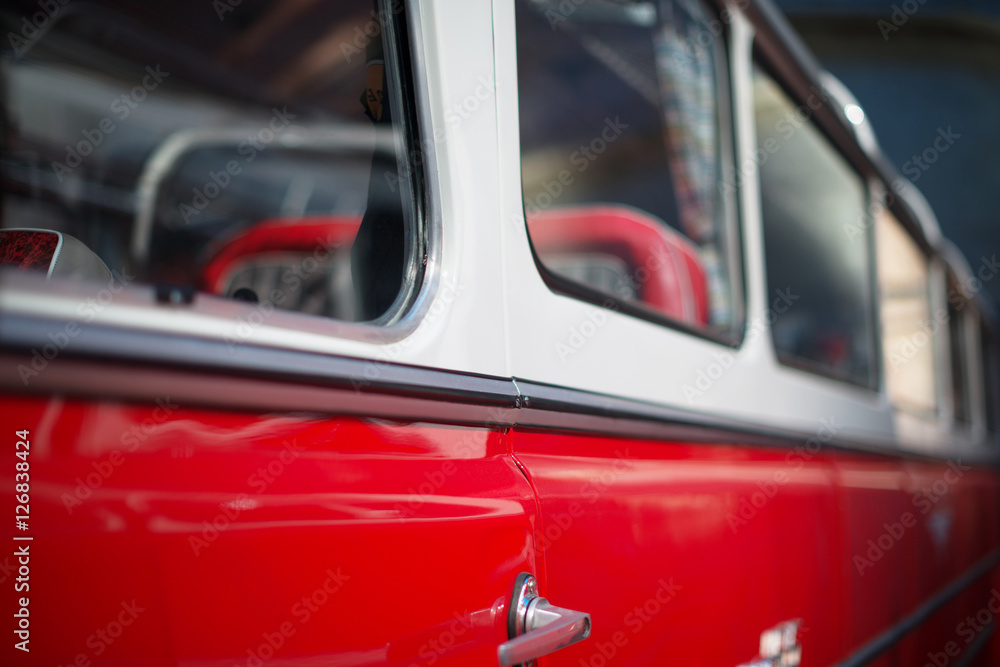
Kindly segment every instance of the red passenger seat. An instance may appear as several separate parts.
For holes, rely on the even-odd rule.
[[[639,301],[645,306],[685,324],[703,327],[708,324],[708,298],[705,271],[697,247],[687,239],[653,216],[631,208],[607,205],[590,205],[540,211],[528,217],[528,225],[533,245],[544,265],[563,256],[575,254],[595,254],[614,255],[628,266],[630,282],[637,287]]]
[[[360,226],[361,216],[343,216],[332,215],[301,218],[278,218],[263,220],[242,231],[215,251],[202,273],[203,289],[209,293],[224,294],[230,278],[241,265],[254,258],[270,255],[307,255],[318,250],[341,251],[349,250]]]

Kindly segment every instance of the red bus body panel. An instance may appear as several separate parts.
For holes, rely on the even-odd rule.
[[[514,577],[524,570],[538,575],[541,593],[558,605],[591,613],[593,636],[543,659],[542,665],[740,665],[756,656],[761,631],[785,620],[801,619],[802,665],[834,665],[912,612],[998,547],[998,486],[992,471],[879,457],[723,442],[675,443],[534,430],[395,423],[380,420],[191,409],[164,399],[154,404],[4,396],[3,424],[31,430],[31,655],[3,646],[0,662],[13,665],[256,665],[260,664],[415,665],[496,664],[496,646],[506,638],[506,605]],[[935,612],[872,664],[917,665],[953,642],[962,650],[979,635],[960,625],[970,610],[986,609],[997,582],[994,570]],[[0,561],[5,586],[13,586],[17,566],[12,555]],[[919,492],[945,490],[925,513]],[[938,544],[942,516],[951,516],[944,548]],[[0,471],[8,488],[13,486],[13,462]],[[976,665],[996,660],[995,640]],[[15,603],[8,595],[3,604],[10,619]]]
[[[505,634],[505,618],[497,620],[518,572],[536,570],[531,532],[536,507],[528,483],[511,459],[507,434],[483,428],[375,423],[355,419],[211,412],[171,405],[141,405],[2,397],[2,423],[31,431],[30,587],[32,636],[28,656],[6,641],[0,651],[0,665],[71,665],[84,660],[96,665],[258,665],[272,654],[291,664],[489,664]],[[14,456],[0,474],[6,488],[13,489]],[[4,617],[12,619],[15,597],[3,596]],[[13,586],[14,572],[5,568],[5,588]],[[0,564],[18,568],[9,550]],[[13,518],[13,493],[4,500]]]

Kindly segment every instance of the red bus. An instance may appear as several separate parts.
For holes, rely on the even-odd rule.
[[[340,2],[12,0],[4,5],[2,213],[0,223],[1,476],[8,521],[0,563],[4,665],[539,665],[585,667],[612,665],[989,665],[1000,663],[1000,488],[997,471],[998,316],[981,291],[999,270],[992,250],[969,262],[945,239],[926,200],[885,160],[860,104],[815,62],[770,3],[763,0],[344,0]]]

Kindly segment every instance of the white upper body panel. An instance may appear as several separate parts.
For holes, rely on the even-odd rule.
[[[774,296],[767,293],[759,196],[756,179],[746,179],[739,193],[746,322],[742,343],[737,348],[553,292],[541,278],[529,241],[522,202],[514,1],[423,0],[411,4],[419,119],[428,179],[428,224],[438,241],[432,243],[425,283],[413,312],[388,330],[286,313],[267,318],[251,335],[253,344],[532,381],[798,431],[806,438],[837,439],[951,455],[983,451],[969,436],[954,432],[944,420],[927,421],[896,412],[883,390],[873,391],[782,365],[775,355],[768,318]],[[215,297],[198,297],[191,307],[151,306],[150,288],[135,287],[98,313],[96,322],[128,328],[183,333],[218,339],[237,337],[237,322],[247,307]],[[753,38],[751,22],[733,8],[729,51],[737,164],[755,153],[750,51]],[[82,294],[6,287],[0,293],[0,306],[5,312],[61,317],[74,311]]]

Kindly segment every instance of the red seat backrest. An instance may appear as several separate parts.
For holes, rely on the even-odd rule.
[[[361,215],[343,216],[330,215],[299,218],[276,218],[263,220],[242,231],[216,250],[203,271],[202,278],[204,291],[219,294],[223,292],[230,277],[243,261],[252,256],[287,253],[313,253],[317,248],[336,249],[349,248],[353,242],[361,222]]]
[[[588,205],[540,211],[528,217],[528,224],[534,248],[544,263],[547,256],[571,253],[598,252],[613,254],[625,261],[630,268],[632,282],[638,285],[640,303],[681,323],[702,327],[708,325],[708,298],[705,272],[698,250],[688,239],[671,229],[663,222],[645,213],[628,207],[605,205]]]

